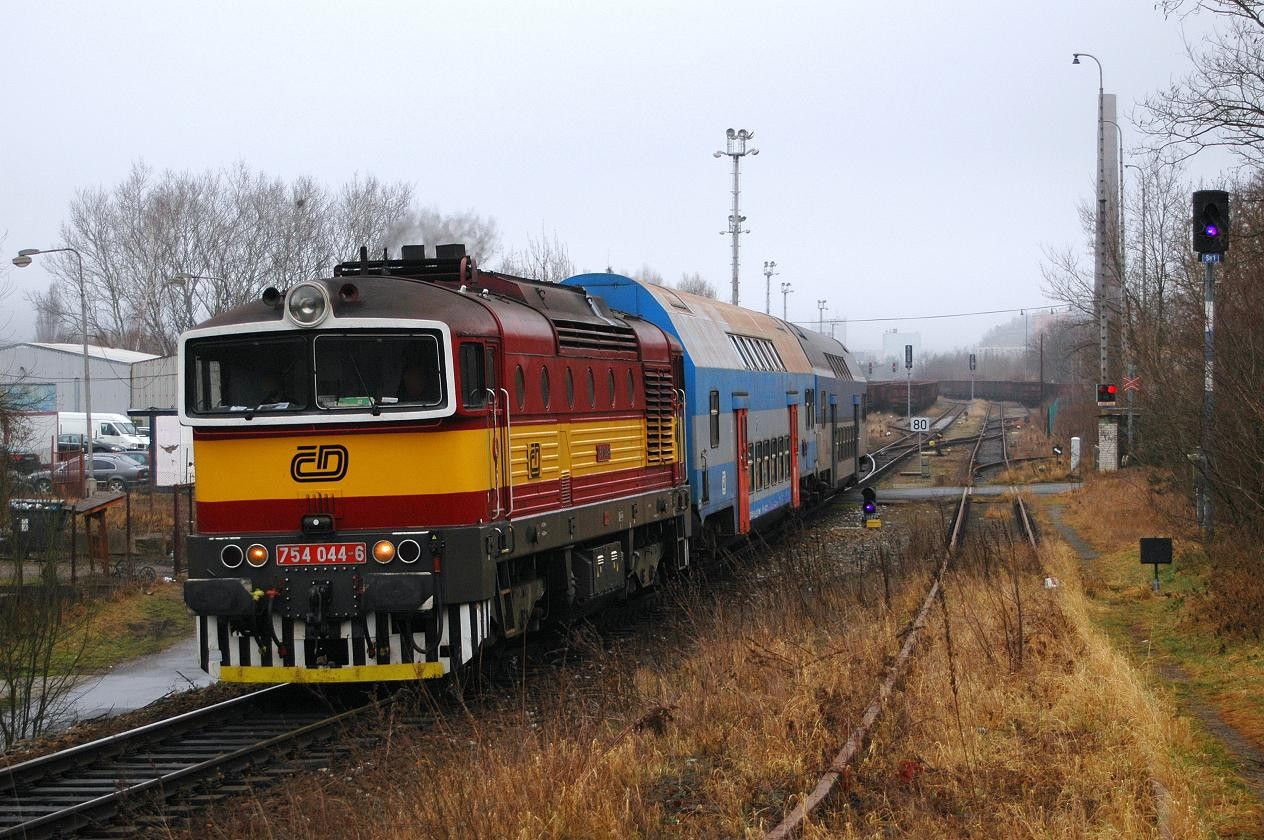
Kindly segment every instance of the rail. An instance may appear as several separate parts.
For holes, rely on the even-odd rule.
[[[57,836],[102,823],[139,802],[156,802],[177,796],[228,772],[278,759],[286,749],[332,737],[343,723],[380,705],[377,701],[338,713],[292,711],[300,687],[287,683],[14,765],[0,771],[0,837],[35,838]]]
[[[876,693],[864,711],[859,724],[850,733],[843,747],[835,756],[810,793],[792,809],[778,825],[765,834],[765,840],[784,840],[795,835],[809,815],[829,797],[849,765],[859,753],[887,702],[897,681],[902,677],[922,629],[926,624],[931,608],[941,589],[943,577],[959,547],[969,506],[974,461],[978,456],[992,411],[990,403],[967,467],[967,485],[963,488],[951,529],[947,549],[941,559],[926,595],[906,634],[898,654],[888,667]],[[1002,409],[1002,429],[1004,421]]]
[[[857,485],[869,484],[898,464],[918,449],[917,443],[908,443],[919,434],[910,432],[901,436],[871,453],[866,453],[870,458],[872,469],[858,480]],[[935,417],[931,429],[946,430],[967,408],[966,404],[952,405]],[[880,464],[877,460],[877,456],[884,456]]]

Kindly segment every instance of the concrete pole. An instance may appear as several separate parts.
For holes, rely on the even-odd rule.
[[[1214,262],[1208,261],[1205,266],[1204,287],[1205,310],[1204,349],[1204,387],[1200,444],[1200,454],[1198,466],[1200,478],[1201,520],[1205,541],[1210,542],[1214,536],[1213,519],[1214,508],[1210,470],[1212,427],[1214,408],[1214,310],[1215,304],[1214,281]]]

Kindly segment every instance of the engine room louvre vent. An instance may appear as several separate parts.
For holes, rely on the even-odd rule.
[[[673,420],[673,409],[674,393],[669,369],[647,367],[644,372],[646,403],[647,445],[647,460],[649,465],[674,463],[676,459]]]
[[[635,333],[631,328],[602,323],[578,322],[558,319],[554,321],[560,348],[585,352],[597,350],[602,351],[638,353],[638,345]]]

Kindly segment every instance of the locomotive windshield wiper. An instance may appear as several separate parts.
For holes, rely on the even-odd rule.
[[[355,353],[350,353],[350,360],[354,371],[364,392],[370,401],[371,413],[374,417],[380,415],[380,404],[378,398],[374,396],[361,373],[357,362]]]

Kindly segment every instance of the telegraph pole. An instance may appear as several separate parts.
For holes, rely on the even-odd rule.
[[[732,208],[729,217],[728,229],[719,233],[732,236],[732,290],[731,303],[737,306],[739,302],[739,234],[751,232],[741,228],[747,218],[740,214],[739,204],[740,188],[740,159],[748,154],[757,155],[760,150],[753,148],[747,149],[747,141],[753,139],[754,132],[744,129],[736,130],[729,128],[726,132],[727,142],[725,150],[715,152],[713,156],[717,158],[727,155],[732,158]]]
[[[781,284],[781,291],[783,299],[783,320],[787,320],[787,299],[788,295],[792,290],[792,284],[784,280]]]
[[[766,278],[766,306],[765,310],[766,314],[771,314],[771,277],[779,273],[776,270],[777,265],[776,261],[764,261],[763,272]]]

